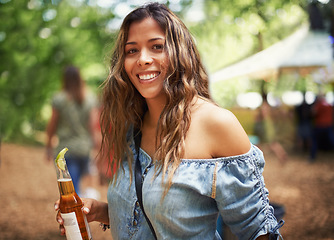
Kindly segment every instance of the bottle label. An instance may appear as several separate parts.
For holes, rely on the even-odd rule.
[[[61,217],[62,217],[64,221],[64,225],[66,232],[66,236],[67,240],[82,240],[81,232],[80,231],[76,216],[75,212],[70,212],[72,213],[61,213]]]

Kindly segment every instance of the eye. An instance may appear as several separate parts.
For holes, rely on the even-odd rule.
[[[155,44],[154,46],[153,44],[153,49],[156,50],[163,50],[164,49],[164,45],[162,44]]]
[[[133,54],[137,52],[138,52],[138,50],[134,48],[132,48],[128,50],[127,49],[126,54]]]

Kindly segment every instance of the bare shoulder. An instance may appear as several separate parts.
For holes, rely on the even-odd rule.
[[[226,109],[220,107],[210,102],[202,101],[199,104],[199,105],[194,114],[198,127],[202,129],[205,134],[205,140],[210,143],[209,147],[212,157],[222,157],[238,155],[243,154],[249,151],[250,147],[249,139],[246,133],[238,120],[234,114],[230,111]]]

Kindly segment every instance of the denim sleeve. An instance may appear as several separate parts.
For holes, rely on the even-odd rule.
[[[262,152],[253,145],[251,151],[247,154],[229,159],[221,164],[217,171],[216,194],[215,198],[221,215],[225,224],[229,226],[231,230],[239,239],[243,240],[255,239],[259,236],[269,234],[271,240],[282,238],[278,230],[282,226],[284,222],[278,223],[274,215],[273,208],[269,204],[268,191],[265,187],[263,175],[262,175],[265,161]]]

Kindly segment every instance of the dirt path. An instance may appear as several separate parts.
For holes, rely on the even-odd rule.
[[[58,191],[54,166],[47,163],[44,158],[44,149],[40,147],[30,147],[11,144],[2,144],[1,148],[0,183],[0,240],[55,240],[66,239],[59,235],[58,226],[55,220],[55,213],[53,209],[53,203],[58,197]],[[307,156],[294,154],[283,167],[270,153],[264,151],[266,158],[266,165],[264,173],[266,185],[270,192],[270,201],[284,205],[286,212],[284,219],[286,223],[281,231],[285,240],[334,240],[334,153],[320,153],[318,161],[312,164],[307,163]],[[111,239],[109,232],[102,232],[99,228],[98,223],[90,223],[94,240]],[[106,186],[98,186],[102,200],[106,200]]]
[[[53,209],[53,204],[59,197],[56,174],[53,164],[45,161],[44,154],[44,148],[38,147],[29,147],[10,144],[2,144],[1,149],[0,188],[0,240],[55,240],[66,239],[59,234],[58,225],[55,220],[55,212]],[[111,239],[110,232],[104,232],[100,230],[98,223],[91,223],[90,225],[94,240],[104,240]],[[101,199],[106,199],[106,186],[100,187]]]

